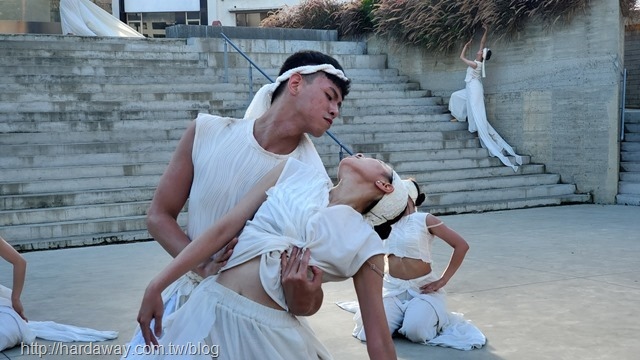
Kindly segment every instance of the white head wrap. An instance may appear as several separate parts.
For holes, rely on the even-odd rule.
[[[486,77],[485,71],[485,67],[486,57],[488,50],[488,48],[483,48],[482,59],[483,59],[482,64],[482,76],[483,78]]]
[[[371,210],[363,215],[366,221],[373,226],[376,226],[393,219],[402,213],[405,209],[407,205],[407,198],[409,195],[406,187],[397,173],[393,170],[393,179],[392,184],[394,188],[393,192],[385,194]]]
[[[342,71],[329,64],[322,64],[320,65],[307,65],[290,69],[278,77],[273,83],[262,86],[255,95],[253,99],[245,112],[244,119],[256,119],[264,114],[271,105],[272,95],[280,84],[288,80],[295,72],[303,75],[315,73],[321,71],[335,76],[345,81],[349,81]]]
[[[406,179],[408,180],[403,180],[403,183],[407,189],[408,193],[408,195],[412,200],[415,203],[419,194],[418,195],[418,190],[416,186],[413,182],[412,180]]]

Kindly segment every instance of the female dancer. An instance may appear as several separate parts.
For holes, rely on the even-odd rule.
[[[449,104],[455,103],[455,98],[462,98],[466,99],[466,115],[469,123],[468,127],[470,132],[478,132],[482,146],[486,148],[491,156],[498,157],[503,164],[511,167],[514,171],[518,171],[518,165],[522,165],[522,157],[516,154],[512,147],[505,141],[489,123],[487,119],[484,100],[484,92],[481,78],[485,76],[485,62],[489,60],[491,56],[491,50],[485,47],[488,30],[487,26],[483,26],[484,30],[479,49],[474,60],[467,59],[465,55],[468,48],[471,44],[472,40],[468,41],[464,46],[460,55],[460,59],[468,66],[465,80],[466,84],[465,89],[454,93]],[[465,113],[460,109],[451,109],[452,113]],[[509,155],[514,156],[513,160],[507,157]],[[453,104],[449,107],[455,107]]]
[[[408,192],[397,174],[381,161],[357,155],[341,160],[338,171],[338,183],[335,187],[315,169],[291,158],[270,172],[226,215],[182,251],[147,287],[138,318],[146,344],[160,345],[166,351],[168,346],[202,344],[219,346],[221,359],[253,359],[265,357],[272,359],[326,359],[331,357],[306,323],[288,312],[280,277],[297,267],[296,262],[286,259],[288,251],[291,258],[303,258],[324,272],[323,281],[337,281],[352,277],[357,295],[361,305],[363,322],[372,340],[366,346],[371,359],[396,359],[395,349],[386,323],[381,294],[384,263],[382,241],[371,226],[384,227],[400,217],[406,207]],[[162,290],[176,279],[219,250],[242,230],[234,253],[217,278],[209,277],[198,286],[184,306],[166,319],[162,329]],[[156,320],[153,333],[150,328],[151,320]],[[306,249],[299,253],[294,247]]]
[[[12,264],[13,268],[13,283],[12,290],[0,285],[0,351],[10,348],[21,342],[30,343],[34,341],[35,337],[27,325],[23,307],[21,300],[21,294],[24,286],[27,264],[25,259],[9,244],[0,236],[0,257]]]
[[[482,347],[486,341],[484,335],[473,325],[463,319],[461,314],[449,313],[446,308],[444,287],[459,269],[469,248],[467,242],[456,232],[447,226],[438,218],[428,213],[418,212],[417,207],[425,200],[425,195],[421,193],[418,184],[412,180],[403,180],[409,192],[408,205],[403,217],[392,226],[392,231],[385,243],[388,260],[388,271],[384,278],[383,300],[389,329],[391,333],[398,332],[413,342],[450,347],[465,350]],[[449,262],[441,277],[432,272],[432,243],[437,236],[454,249]],[[352,335],[363,341],[367,340],[368,331],[362,325],[360,313],[355,314],[356,326]]]

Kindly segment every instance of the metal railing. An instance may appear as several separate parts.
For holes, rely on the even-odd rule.
[[[223,60],[224,68],[224,82],[229,83],[228,49],[228,45],[229,45],[248,61],[249,65],[248,73],[249,81],[249,99],[253,98],[253,68],[255,67],[266,79],[272,83],[275,81],[269,76],[256,64],[240,49],[224,34],[220,32],[224,42],[224,56]],[[340,148],[339,153],[339,157],[341,160],[344,156],[344,151],[350,155],[354,153],[347,147],[333,134],[327,130],[326,134],[333,139]]]
[[[620,141],[624,141],[625,133],[625,128],[624,130],[625,122],[625,118],[626,96],[626,90],[627,74],[627,70],[628,69],[624,68],[621,78],[621,89],[620,112],[620,117],[621,121],[620,132]]]

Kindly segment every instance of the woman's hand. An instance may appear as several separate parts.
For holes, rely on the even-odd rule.
[[[164,307],[160,291],[155,290],[155,289],[151,283],[145,291],[137,319],[146,345],[158,345],[157,337],[162,336],[162,320],[164,309]],[[154,328],[151,332],[151,326],[152,320],[155,320]]]
[[[310,256],[310,250],[305,250],[294,246],[289,257],[285,251],[281,256],[281,282],[289,312],[298,316],[309,316],[315,314],[319,309],[322,303],[323,298],[322,283],[322,277],[323,273],[321,269],[315,266],[309,266]]]
[[[221,268],[225,266],[233,253],[233,250],[238,241],[238,237],[235,237],[227,244],[223,251],[220,252],[211,259],[204,262],[192,270],[203,278],[207,278],[209,276],[218,274]]]
[[[24,309],[20,299],[19,298],[17,299],[12,299],[12,307],[14,310],[23,320],[28,321],[26,317],[24,315]]]
[[[426,284],[420,287],[421,291],[421,293],[426,294],[436,292],[447,284],[447,282],[444,278],[440,278],[439,280]]]

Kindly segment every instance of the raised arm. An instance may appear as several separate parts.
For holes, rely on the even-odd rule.
[[[383,360],[397,359],[395,349],[388,326],[382,298],[382,274],[381,269],[384,269],[384,260],[383,255],[377,255],[370,258],[359,270],[353,277],[354,285],[362,316],[362,319],[367,339],[367,349],[370,359],[374,360],[378,359]]]
[[[9,244],[0,236],[0,256],[5,260],[12,264],[13,268],[13,278],[11,298],[13,309],[26,321],[27,320],[24,314],[24,310],[21,301],[21,295],[24,287],[27,263],[25,259]]]
[[[471,67],[475,69],[477,66],[477,64],[473,61],[470,60],[466,58],[466,53],[468,49],[472,42],[472,40],[469,40],[463,47],[463,48],[460,55],[460,59],[466,64]]]
[[[443,240],[453,248],[453,252],[447,266],[439,280],[425,285],[421,287],[422,293],[428,293],[436,291],[445,286],[458,270],[464,259],[469,248],[468,244],[461,235],[448,227],[437,217],[430,215],[428,215],[426,221],[427,226],[432,234]]]
[[[485,47],[488,34],[488,26],[484,24],[483,25],[484,32],[480,42],[479,52],[482,52]]]
[[[146,344],[157,344],[157,340],[150,330],[151,320],[155,319],[154,334],[160,334],[162,327],[162,321],[163,307],[161,293],[165,288],[195,266],[202,262],[218,251],[236,236],[243,228],[247,220],[251,219],[257,210],[266,198],[266,191],[275,184],[286,163],[282,162],[268,173],[248,192],[238,204],[223,217],[200,236],[186,246],[170,264],[158,275],[152,280],[145,291],[138,318]]]

